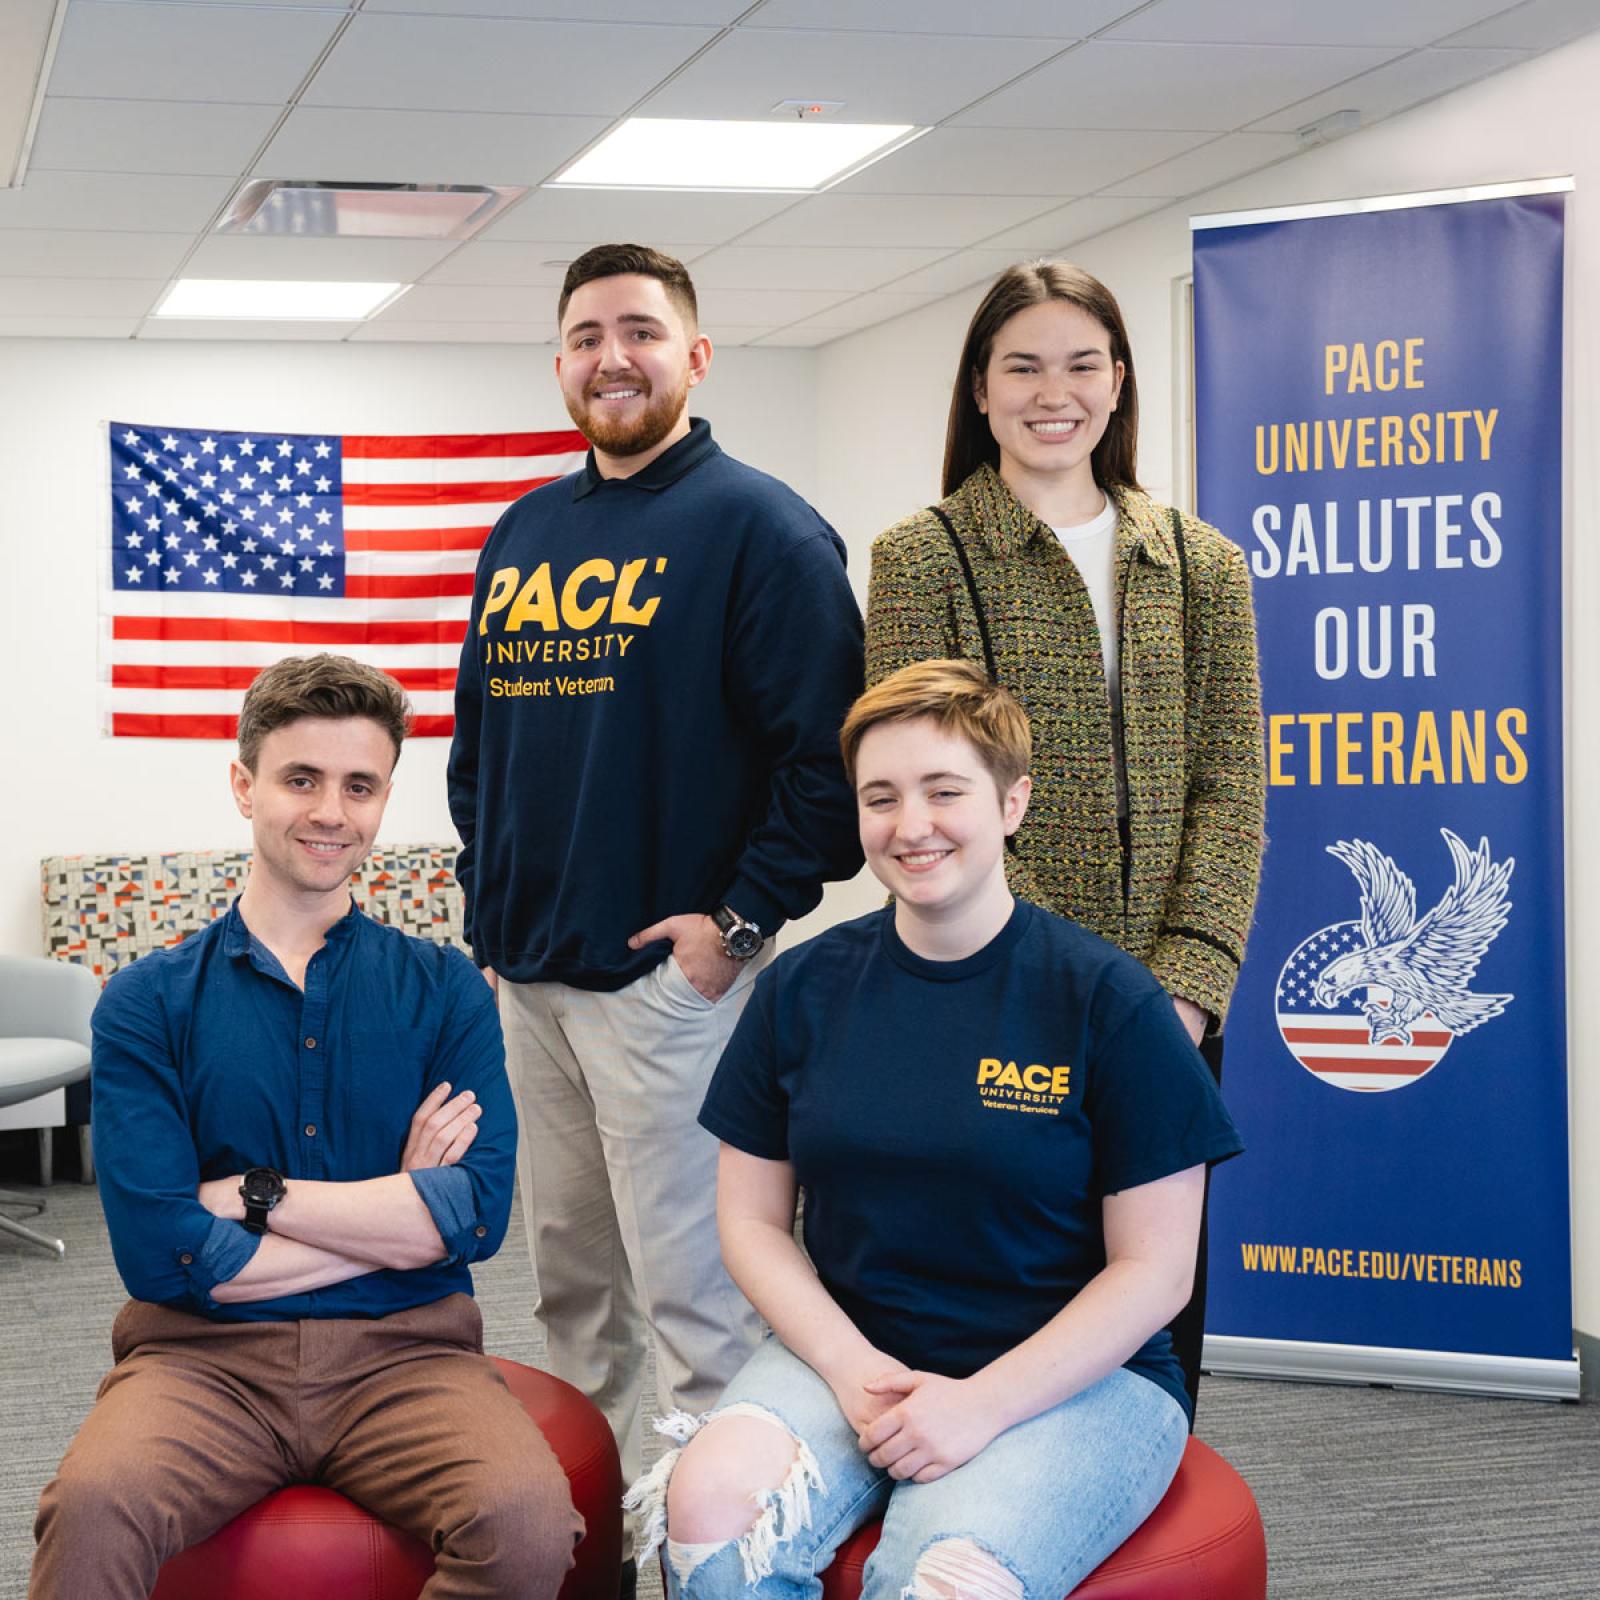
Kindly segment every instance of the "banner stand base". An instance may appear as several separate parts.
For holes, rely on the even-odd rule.
[[[1537,1400],[1578,1401],[1580,1393],[1580,1369],[1577,1356],[1564,1360],[1294,1341],[1208,1334],[1204,1339],[1202,1366],[1211,1375],[1325,1383],[1379,1385],[1410,1389]]]

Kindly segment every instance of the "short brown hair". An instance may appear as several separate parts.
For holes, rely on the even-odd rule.
[[[1030,770],[1031,732],[1028,719],[1015,697],[972,662],[946,659],[916,663],[896,671],[860,696],[848,712],[840,734],[841,751],[849,783],[855,787],[858,755],[865,733],[881,724],[931,718],[942,732],[964,738],[973,746],[1002,796]]]
[[[1049,300],[1063,300],[1079,307],[1107,329],[1111,362],[1122,362],[1124,372],[1119,401],[1090,457],[1095,481],[1100,487],[1139,488],[1136,473],[1138,397],[1131,347],[1119,305],[1109,289],[1083,269],[1069,262],[1041,259],[1012,266],[999,275],[976,310],[967,331],[954,384],[948,420],[942,494],[950,495],[981,465],[999,466],[999,449],[987,419],[978,407],[973,384],[985,374],[999,330],[1015,314]]]
[[[564,317],[569,301],[578,288],[591,281],[618,275],[631,274],[656,278],[662,282],[668,295],[679,308],[691,333],[698,329],[698,310],[696,294],[690,275],[682,262],[651,247],[628,243],[613,243],[592,247],[571,262],[565,276],[558,301],[558,326]]]
[[[381,670],[334,653],[282,658],[262,671],[251,684],[245,696],[238,721],[238,760],[254,774],[262,741],[269,733],[303,718],[367,718],[377,723],[392,740],[397,761],[410,721],[411,709],[401,684]]]

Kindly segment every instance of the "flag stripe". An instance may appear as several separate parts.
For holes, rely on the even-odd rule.
[[[111,716],[111,731],[114,737],[176,738],[232,740],[237,736],[237,715],[194,715],[163,713],[117,713]],[[412,737],[449,737],[453,729],[453,718],[446,716],[417,716],[409,729]]]
[[[123,616],[115,619],[114,637],[147,640],[263,641],[290,646],[325,648],[351,644],[413,644],[439,642],[459,645],[466,635],[467,620],[332,623],[192,617],[176,618]]]
[[[441,458],[468,458],[501,455],[548,456],[587,452],[588,442],[579,431],[567,430],[529,433],[395,436],[345,436],[343,443],[344,453],[355,458],[381,457],[418,459]]]
[[[169,687],[157,689],[119,688],[111,687],[106,690],[112,712],[155,713],[167,712],[196,715],[237,715],[245,689],[215,689],[184,687]],[[420,715],[450,715],[453,711],[453,691],[422,689],[410,693],[413,710]]]
[[[387,644],[341,643],[340,653],[386,670],[455,668],[460,656],[460,644],[445,642],[418,644]],[[112,673],[123,667],[212,667],[219,663],[219,651],[215,642],[164,640],[120,641]],[[227,664],[257,669],[283,657],[283,646],[265,641],[231,641],[227,650]]]
[[[260,665],[219,666],[147,665],[121,663],[112,667],[113,688],[147,689],[245,690],[259,673]],[[408,690],[453,691],[455,670],[453,666],[430,668],[389,667],[390,674]]]
[[[1325,1025],[1316,1027],[1298,1026],[1288,1021],[1282,1021],[1283,1036],[1290,1044],[1348,1044],[1361,1039],[1370,1039],[1370,1030],[1365,1021],[1357,1020],[1354,1027],[1346,1028]],[[1453,1036],[1447,1031],[1412,1030],[1413,1045],[1442,1047],[1448,1044]],[[1385,1040],[1381,1048],[1399,1047],[1400,1040]]]
[[[345,587],[347,596],[357,598],[397,598],[448,595],[470,596],[473,590],[473,573],[467,572],[387,576],[352,574],[347,577]]]
[[[492,502],[504,505],[552,479],[548,477],[535,477],[521,480],[502,481],[452,482],[445,486],[434,483],[387,483],[363,484],[346,481],[344,491],[345,505],[352,507],[434,506],[446,501],[461,505]]]
[[[352,552],[381,551],[397,552],[449,550],[479,552],[492,527],[491,522],[467,526],[442,526],[411,529],[369,529],[346,525],[346,548]]]
[[[1427,1072],[1436,1062],[1437,1058],[1414,1062],[1379,1062],[1350,1060],[1341,1057],[1327,1058],[1299,1056],[1301,1063],[1314,1073],[1386,1074],[1398,1077],[1415,1077]]]
[[[550,458],[534,456],[505,456],[451,459],[439,458],[352,458],[344,457],[344,482],[366,485],[430,482],[442,485],[491,481],[514,482],[529,480],[538,482],[547,481],[550,471]]]

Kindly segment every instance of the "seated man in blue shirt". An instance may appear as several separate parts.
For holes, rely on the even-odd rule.
[[[372,922],[353,907],[347,880],[374,843],[407,722],[405,694],[389,676],[342,656],[282,660],[257,677],[243,703],[231,787],[254,836],[253,864],[233,909],[205,930],[116,974],[94,1014],[94,1149],[115,1260],[131,1296],[113,1328],[114,1366],[40,1505],[30,1600],[143,1600],[165,1561],[289,1481],[324,1483],[431,1545],[437,1560],[425,1596],[554,1597],[582,1531],[561,1465],[484,1355],[468,1263],[494,1254],[508,1225],[516,1131],[492,993],[463,955]]]

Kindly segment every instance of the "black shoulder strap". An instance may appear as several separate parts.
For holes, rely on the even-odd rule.
[[[1182,614],[1182,637],[1186,651],[1188,647],[1189,593],[1187,553],[1182,514],[1176,506],[1171,511],[1171,527],[1179,565]]]
[[[937,504],[928,508],[942,524],[953,548],[962,571],[979,632],[987,671],[991,681],[999,682],[987,620],[968,555],[948,515]]]

